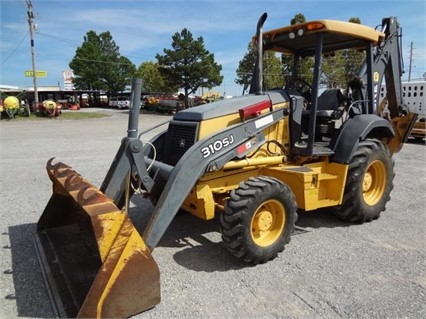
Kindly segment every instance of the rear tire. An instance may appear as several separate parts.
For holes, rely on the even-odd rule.
[[[390,200],[390,194],[393,188],[394,172],[394,163],[389,150],[385,144],[375,139],[371,139],[360,142],[358,147],[349,165],[346,183],[342,205],[338,206],[333,209],[333,213],[338,217],[345,220],[353,222],[369,222],[379,217],[381,212],[385,210],[386,203]]]
[[[225,246],[232,254],[243,261],[255,264],[262,263],[277,257],[278,253],[283,251],[285,245],[290,241],[290,237],[297,219],[297,204],[293,193],[289,187],[278,180],[271,177],[259,176],[261,177],[253,177],[246,181],[241,183],[237,189],[231,191],[230,198],[225,207],[225,211],[220,216],[220,230],[222,234],[222,239]]]

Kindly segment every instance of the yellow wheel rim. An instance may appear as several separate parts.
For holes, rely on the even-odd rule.
[[[258,245],[264,247],[268,246],[274,243],[281,235],[284,229],[285,221],[286,220],[285,209],[281,202],[277,200],[268,200],[263,203],[256,211],[253,216],[251,223],[251,236],[254,242]]]
[[[364,175],[362,187],[364,201],[369,205],[374,205],[378,203],[382,197],[385,190],[386,182],[386,170],[385,166],[383,162],[378,160],[372,162],[368,167]]]

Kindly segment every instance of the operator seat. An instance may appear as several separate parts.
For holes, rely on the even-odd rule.
[[[344,97],[340,89],[326,89],[318,98],[317,117],[330,118],[337,119],[342,115],[338,109],[344,105]],[[303,116],[309,116],[310,112],[309,108],[303,111]]]
[[[318,97],[316,117],[317,117],[316,130],[316,139],[320,139],[324,136],[329,137],[333,134],[335,126],[335,120],[338,120],[343,114],[344,108],[341,106],[344,106],[344,97],[340,89],[327,89]],[[302,131],[307,135],[309,122],[310,110],[306,110],[302,112]]]
[[[317,116],[320,117],[335,117],[335,114],[339,107],[343,105],[344,101],[344,97],[340,89],[327,89],[318,97]]]

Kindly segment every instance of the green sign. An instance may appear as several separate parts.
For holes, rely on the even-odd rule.
[[[36,77],[44,78],[47,77],[47,71],[36,71]],[[26,77],[33,77],[33,71],[26,71],[24,72],[25,76]]]

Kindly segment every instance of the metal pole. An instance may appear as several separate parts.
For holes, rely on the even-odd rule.
[[[35,57],[34,40],[33,35],[34,25],[33,21],[34,17],[32,9],[32,5],[31,1],[27,0],[26,1],[26,2],[28,9],[27,13],[28,17],[29,30],[30,34],[31,53],[32,63],[33,79],[34,93],[34,97],[35,107],[37,110],[39,102],[37,83],[37,77],[36,70]]]
[[[141,96],[142,84],[142,80],[135,78],[132,83],[131,96],[131,103],[129,109],[129,119],[128,124],[127,137],[132,138],[137,138],[138,132],[139,112],[140,108]]]
[[[410,54],[409,65],[408,82],[412,81],[411,80],[412,63],[413,49],[413,42],[411,42],[410,49]]]

